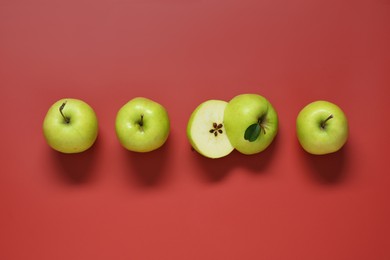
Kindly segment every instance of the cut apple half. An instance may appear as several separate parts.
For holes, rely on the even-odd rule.
[[[225,108],[226,108],[227,102],[220,100],[209,100],[200,104],[193,112],[190,117],[187,127],[187,136],[193,148],[202,155],[209,158],[221,158],[231,153],[234,149],[229,140],[226,134],[223,121]]]

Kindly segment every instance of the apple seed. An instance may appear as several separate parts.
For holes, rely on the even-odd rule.
[[[223,127],[223,124],[219,123],[221,124],[218,124],[214,122],[212,125],[213,128],[210,129],[209,132],[214,134],[215,138],[216,137],[218,136],[218,132],[220,134],[224,133],[223,132],[221,128]]]

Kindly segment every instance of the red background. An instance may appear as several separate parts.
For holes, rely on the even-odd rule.
[[[390,43],[390,0],[293,0],[208,0],[138,0],[130,1],[110,0],[48,1],[0,0],[0,102],[1,119],[0,138],[0,259],[348,259],[390,259],[389,151]],[[259,155],[245,156],[236,152],[220,160],[205,159],[191,150],[185,134],[188,117],[197,105],[208,99],[228,100],[239,93],[258,93],[268,98],[278,110],[280,121],[279,135],[269,149]],[[41,128],[43,119],[51,104],[63,97],[82,98],[95,109],[99,120],[99,136],[95,146],[83,154],[63,155],[51,150],[44,141]],[[134,154],[123,149],[115,138],[114,125],[116,112],[126,101],[137,96],[146,96],[167,107],[172,125],[169,140],[163,148],[149,154]],[[295,135],[295,118],[304,105],[319,98],[338,104],[347,114],[350,125],[350,137],[346,146],[338,153],[320,157],[310,156],[300,148]]]

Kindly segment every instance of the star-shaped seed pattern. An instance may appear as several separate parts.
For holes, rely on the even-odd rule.
[[[223,132],[221,128],[224,126],[222,124],[218,124],[214,122],[213,124],[213,128],[210,129],[209,132],[214,134],[215,137],[219,136],[218,135],[218,134],[222,134]]]

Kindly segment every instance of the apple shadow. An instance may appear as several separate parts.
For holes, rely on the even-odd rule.
[[[192,148],[191,149],[196,155],[197,164],[198,164],[202,167],[201,175],[207,180],[211,182],[219,182],[226,178],[233,169],[238,167],[247,169],[254,174],[263,174],[267,172],[267,169],[271,162],[277,149],[278,149],[279,138],[276,136],[273,142],[263,151],[257,154],[250,155],[246,155],[239,152],[237,150],[233,150],[232,153],[224,157],[215,159],[206,158],[198,153]]]
[[[316,155],[310,154],[301,149],[305,161],[310,168],[311,177],[313,178],[321,184],[330,185],[338,184],[346,180],[346,176],[347,170],[345,169],[347,164],[348,154],[348,143],[338,151],[333,153],[322,155]]]
[[[170,136],[163,146],[153,151],[144,153],[134,152],[123,149],[125,156],[128,160],[129,173],[132,180],[135,179],[136,183],[140,186],[145,187],[153,187],[157,186],[161,184],[166,180],[167,174],[166,167],[168,159],[170,155],[171,145]]]
[[[198,164],[203,169],[199,172],[205,179],[211,182],[218,182],[223,180],[227,176],[229,172],[232,167],[232,159],[234,151],[232,153],[225,157],[215,159],[204,157],[204,156],[200,154],[194,149],[193,149],[190,144],[190,148],[197,162],[197,166]]]
[[[96,161],[97,152],[99,148],[100,144],[99,137],[98,137],[93,146],[84,152],[72,154],[67,154],[52,150],[52,155],[56,164],[56,168],[60,178],[68,183],[77,185],[80,184],[84,184],[90,181],[92,177],[93,166]]]

